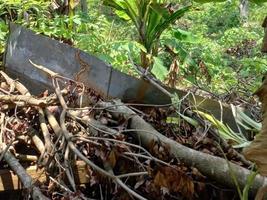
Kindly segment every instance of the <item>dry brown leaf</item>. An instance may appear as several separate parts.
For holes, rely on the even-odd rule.
[[[112,150],[109,155],[108,157],[108,161],[112,168],[114,168],[116,164],[117,159],[116,158],[116,152],[113,150]]]
[[[171,192],[180,192],[181,194],[189,199],[191,199],[193,195],[194,191],[194,186],[193,182],[183,171],[179,170],[166,166],[167,167],[160,167],[157,172],[154,178],[154,182],[155,186],[162,188],[166,188]]]
[[[267,75],[265,75],[265,79],[263,83],[259,89],[255,92],[255,95],[257,95],[262,103],[263,120],[262,124],[262,128],[260,132],[255,138],[250,145],[250,146],[244,149],[244,154],[246,158],[247,159],[253,162],[255,162],[258,167],[259,173],[264,176],[267,176],[267,111],[266,113],[267,107]]]

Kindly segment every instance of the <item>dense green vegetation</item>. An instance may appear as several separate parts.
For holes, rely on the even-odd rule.
[[[102,1],[88,0],[88,11],[81,10],[80,5],[70,4],[68,12],[53,9],[50,1],[44,1],[30,0],[26,1],[12,0],[0,0],[0,52],[3,53],[8,31],[8,21],[12,21],[23,25],[39,33],[64,41],[96,56],[111,64],[116,68],[130,74],[136,74],[129,61],[128,52],[137,64],[144,65],[144,53],[153,72],[158,78],[172,86],[181,88],[196,87],[211,91],[217,95],[228,93],[235,93],[249,97],[261,80],[261,76],[266,70],[266,56],[260,52],[263,34],[262,22],[265,16],[266,5],[264,3],[258,4],[250,2],[248,20],[240,19],[239,6],[239,1],[230,1],[210,3],[201,3],[178,0],[168,1],[159,1],[161,6],[149,7],[147,12],[151,12],[150,17],[153,23],[158,18],[158,24],[163,23],[167,15],[186,8],[177,18],[170,20],[168,25],[158,32],[159,27],[155,30],[156,24],[152,23],[146,27],[158,33],[151,40],[149,45],[149,37],[140,38],[138,26],[122,9],[115,9],[114,1],[105,1],[105,5],[113,3],[112,8],[104,5]],[[185,7],[192,4],[189,8]]]

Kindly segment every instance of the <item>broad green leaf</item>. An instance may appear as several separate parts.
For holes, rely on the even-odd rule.
[[[126,17],[127,19],[126,15],[131,19],[136,27],[138,27],[138,18],[137,14],[138,10],[136,6],[137,6],[135,2],[136,1],[130,0],[104,0],[103,3],[104,5],[109,6],[116,9],[116,13],[119,12],[117,13],[125,19]]]
[[[235,118],[238,124],[245,128],[247,130],[255,130],[259,132],[260,131],[262,127],[261,123],[259,123],[255,121],[252,119],[241,110],[242,109],[238,107],[231,104],[231,107],[233,115]]]
[[[158,38],[164,30],[168,28],[171,24],[181,17],[188,11],[189,11],[189,10],[191,6],[186,6],[178,10],[173,13],[160,24],[155,27],[155,33],[152,35],[156,38]]]
[[[155,30],[159,23],[160,25],[162,18],[163,17],[152,9],[150,7],[149,10],[147,18],[147,26],[145,30],[146,44],[146,46],[149,52],[151,50],[152,46],[153,43],[156,38],[153,35],[153,33],[157,30]]]
[[[170,16],[166,18],[162,18],[162,16],[154,11],[153,12],[153,20],[151,17],[150,23],[152,23],[150,26],[149,30],[146,35],[147,39],[147,43],[149,46],[150,49],[153,42],[160,38],[161,35],[163,31],[167,29],[171,24],[181,17],[188,11],[191,6],[186,6],[182,8],[171,14],[170,15]]]
[[[170,14],[167,8],[161,5],[156,3],[156,4],[154,3],[149,6],[158,14],[165,18],[167,18],[171,15]]]
[[[107,63],[112,63],[113,62],[113,58],[110,56],[106,54],[97,54],[97,57]]]
[[[166,77],[168,73],[168,71],[166,67],[164,66],[163,62],[160,58],[156,57],[153,57],[154,61],[154,64],[151,72],[160,80],[163,81]]]
[[[180,41],[184,42],[193,43],[197,43],[199,42],[198,38],[194,36],[191,32],[185,31],[181,29],[177,29],[173,31],[173,36]]]
[[[103,3],[104,5],[112,7],[116,9],[117,10],[124,10],[124,8],[122,4],[124,2],[121,0],[104,0]]]
[[[131,19],[128,14],[124,11],[120,10],[118,10],[114,13],[118,14],[116,15],[123,19],[128,21],[129,20]]]
[[[260,4],[265,3],[267,2],[267,0],[249,0],[252,2],[256,4]]]

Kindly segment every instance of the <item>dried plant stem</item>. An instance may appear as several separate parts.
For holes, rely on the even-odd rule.
[[[31,138],[33,142],[40,154],[42,154],[45,150],[44,144],[43,143],[39,136],[39,134],[35,129],[30,126],[28,128],[28,133],[27,133]],[[23,123],[21,120],[14,116],[12,117],[6,117],[6,121],[7,120],[12,123],[14,122]]]
[[[14,86],[22,95],[26,95],[26,96],[30,95],[30,94],[27,88],[22,84],[18,81],[14,80],[7,75],[7,74],[2,71],[0,71],[0,74],[4,77],[6,81],[10,86],[14,85]]]
[[[113,171],[110,171],[113,169],[109,169],[109,171],[107,171],[101,168],[88,159],[77,149],[72,141],[71,142],[72,135],[71,133],[67,131],[65,124],[65,118],[67,111],[67,106],[58,86],[57,88],[56,86],[55,91],[58,97],[60,103],[63,109],[60,116],[60,125],[63,132],[64,136],[68,143],[68,146],[72,151],[74,153],[81,159],[84,161],[91,167],[100,173],[112,179],[113,180],[130,194],[139,199],[140,200],[145,200],[147,199],[143,197],[132,190],[117,177],[114,175]]]
[[[15,104],[19,106],[31,106],[46,107],[50,105],[54,105],[55,103],[54,99],[50,98],[47,98],[39,99],[32,96],[26,95],[0,95],[0,101],[3,103],[7,103],[5,104],[11,103]]]

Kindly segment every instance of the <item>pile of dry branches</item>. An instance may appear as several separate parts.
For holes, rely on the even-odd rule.
[[[82,84],[61,76],[43,67],[34,64],[35,67],[50,75],[54,90],[44,92],[38,97],[31,95],[30,91],[18,81],[11,79],[5,72],[0,72],[0,117],[1,127],[0,136],[1,160],[0,171],[10,169],[17,175],[27,195],[34,199],[155,199],[203,199],[218,198],[224,190],[219,189],[222,185],[232,188],[229,193],[234,196],[236,183],[231,177],[233,173],[239,185],[244,187],[250,171],[240,166],[248,166],[245,162],[236,155],[239,165],[231,163],[222,158],[194,150],[178,143],[178,139],[163,136],[148,123],[144,119],[144,113],[135,108],[131,109],[118,101],[105,102],[99,95]],[[257,176],[251,188],[252,196],[266,182],[265,178]],[[35,175],[31,174],[28,168],[36,165]],[[205,142],[197,140],[198,145]]]

